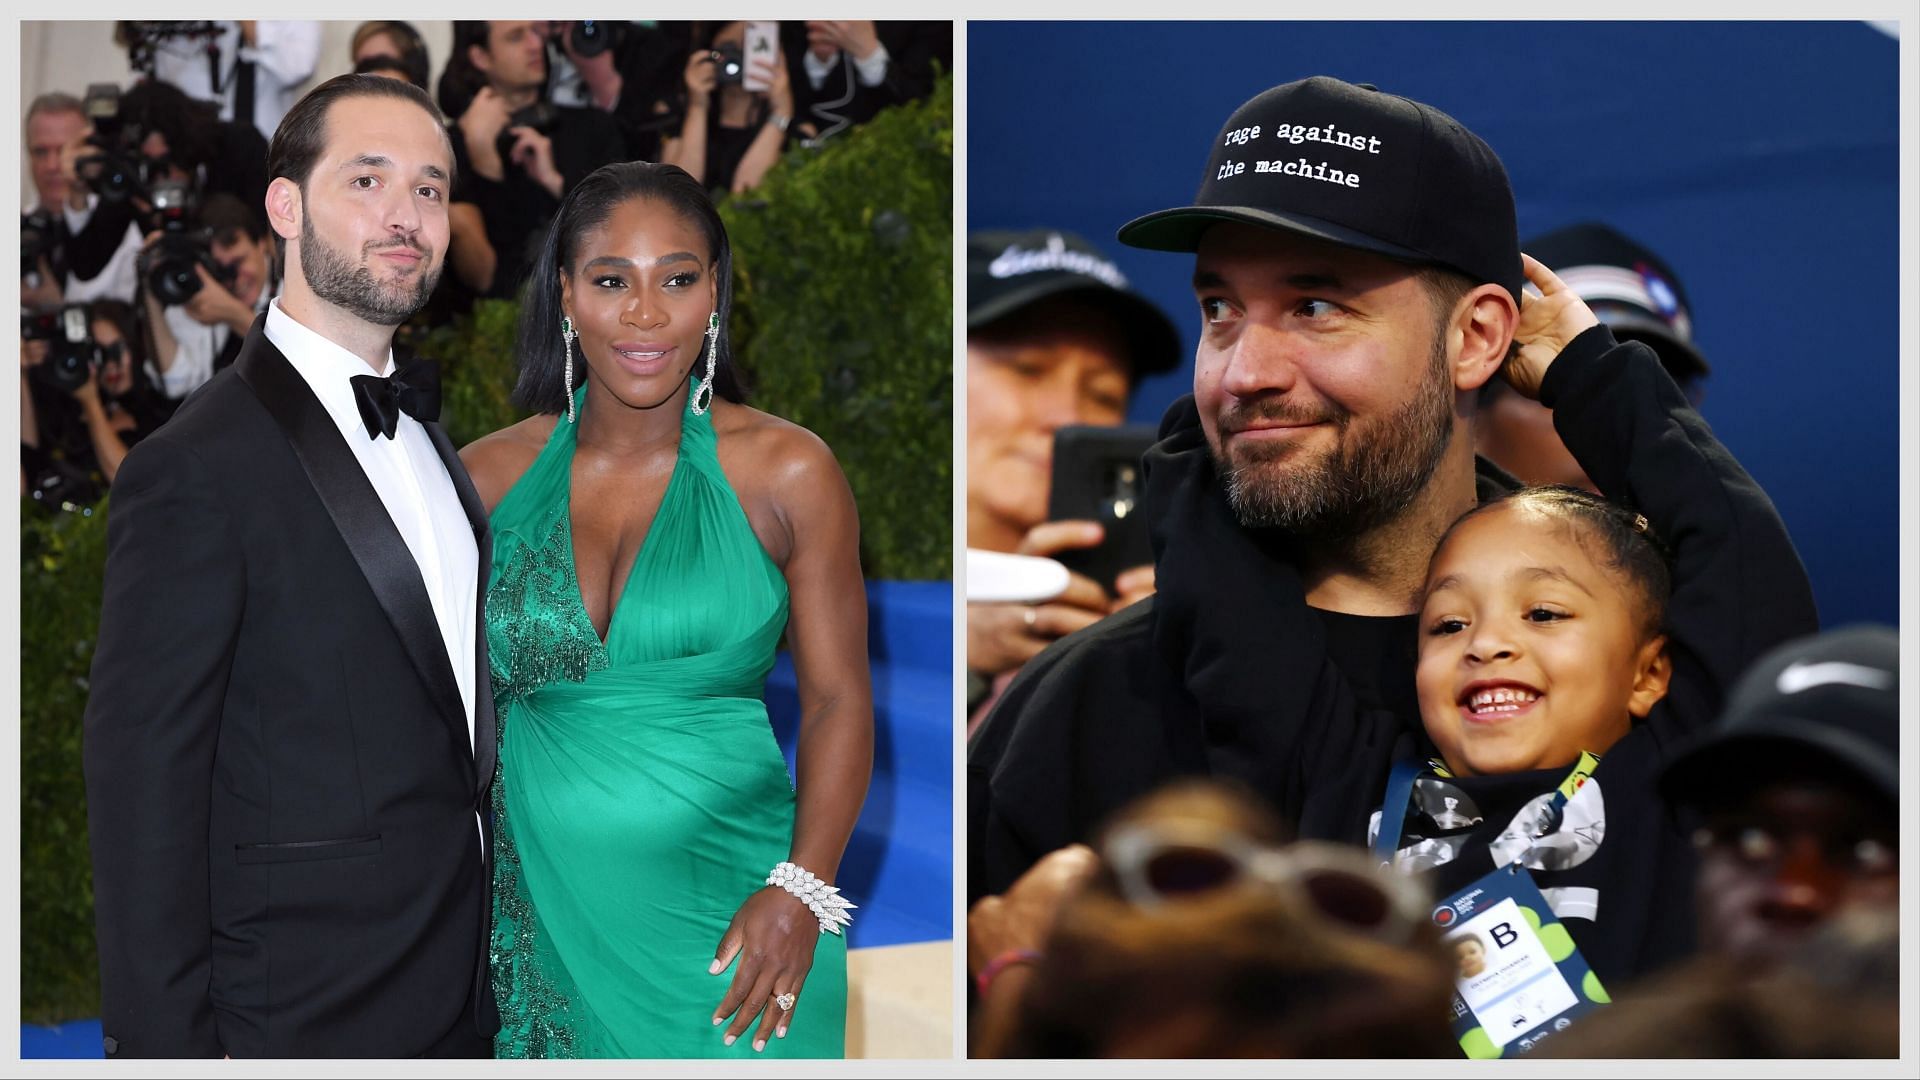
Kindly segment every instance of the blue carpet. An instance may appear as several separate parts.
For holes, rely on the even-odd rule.
[[[19,1056],[23,1059],[104,1059],[101,1024],[97,1018],[70,1022],[52,1027],[23,1024]]]
[[[874,692],[875,750],[872,784],[838,876],[844,894],[861,906],[848,933],[851,948],[947,939],[952,936],[952,778],[953,731],[951,585],[946,582],[869,582],[870,623],[869,650]],[[799,716],[797,681],[790,654],[782,652],[767,682],[767,704],[774,731],[792,768]]]

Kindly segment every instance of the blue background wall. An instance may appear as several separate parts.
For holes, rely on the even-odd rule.
[[[1318,73],[1366,83],[1440,107],[1483,137],[1503,159],[1513,183],[1522,238],[1579,220],[1603,219],[1661,253],[1680,275],[1692,301],[1696,342],[1713,366],[1701,411],[1779,506],[1812,576],[1825,625],[1865,619],[1897,622],[1898,52],[1894,39],[1861,23],[971,23],[969,27],[969,228],[1048,226],[1078,231],[1106,249],[1138,288],[1161,303],[1181,327],[1188,365],[1142,385],[1133,418],[1151,420],[1190,386],[1198,318],[1187,282],[1191,257],[1125,249],[1111,239],[1118,225],[1141,213],[1187,203],[1199,185],[1210,142],[1233,108],[1269,86]]]

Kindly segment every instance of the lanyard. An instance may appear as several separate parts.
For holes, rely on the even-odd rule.
[[[1430,767],[1410,759],[1403,759],[1395,764],[1391,773],[1383,801],[1381,820],[1372,850],[1385,866],[1391,864],[1398,850],[1416,779]],[[1549,806],[1552,821],[1560,821],[1560,811],[1598,764],[1599,756],[1583,750],[1573,768],[1557,787]],[[1436,763],[1432,767],[1441,775],[1448,775]]]

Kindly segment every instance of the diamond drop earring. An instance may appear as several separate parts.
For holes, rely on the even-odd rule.
[[[570,423],[576,420],[573,390],[573,357],[572,346],[577,334],[569,316],[562,316],[561,329],[566,352],[564,371],[564,381],[567,403],[567,419]]]
[[[720,332],[717,311],[710,314],[709,326],[706,332],[707,343],[705,376],[695,391],[691,407],[695,415],[704,415],[710,407],[713,393],[717,361],[717,339]]]

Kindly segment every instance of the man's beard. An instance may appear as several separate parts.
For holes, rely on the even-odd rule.
[[[366,252],[399,247],[421,253],[421,270],[410,287],[403,282],[386,286],[375,280],[369,265],[353,263],[343,251],[327,243],[314,232],[312,215],[306,215],[301,227],[300,264],[307,284],[317,297],[374,325],[397,326],[406,321],[425,304],[440,278],[440,267],[432,266],[433,252],[406,238],[368,246]]]
[[[1380,420],[1356,422],[1351,412],[1330,403],[1323,411],[1259,400],[1231,409],[1219,418],[1217,442],[1212,448],[1216,470],[1224,478],[1230,503],[1242,527],[1276,528],[1317,540],[1342,540],[1360,536],[1406,512],[1423,489],[1450,444],[1453,394],[1443,339],[1436,335],[1422,384],[1403,408]],[[1225,454],[1226,431],[1249,418],[1334,424],[1338,438],[1335,448],[1308,460],[1297,445],[1242,440]]]

